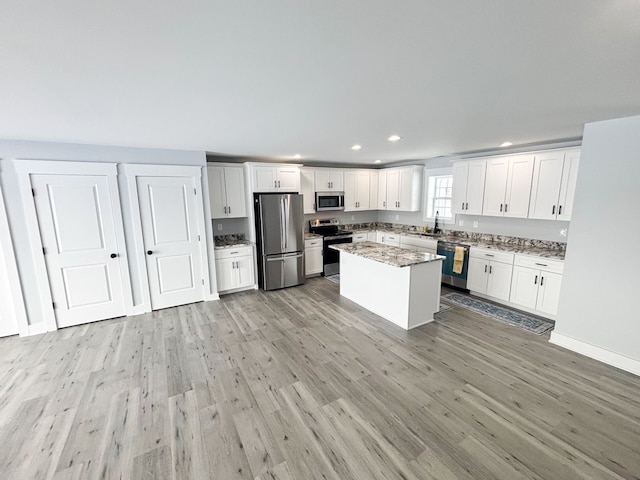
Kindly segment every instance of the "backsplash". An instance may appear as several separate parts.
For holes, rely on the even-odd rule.
[[[495,235],[491,234],[442,229],[441,233],[443,237],[452,237],[471,240],[484,243],[502,243],[519,247],[532,247],[564,252],[566,248],[566,243],[552,241],[540,240],[502,235]],[[343,228],[352,230],[361,229],[386,229],[396,231],[400,233],[424,233],[424,226],[409,225],[379,222],[364,223],[343,224]]]

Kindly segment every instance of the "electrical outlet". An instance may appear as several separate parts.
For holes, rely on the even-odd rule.
[[[223,227],[222,228],[222,224],[217,224],[217,228],[220,232],[221,231]]]
[[[459,220],[458,225],[462,227],[463,225],[464,227],[464,220]]]
[[[478,228],[478,221],[474,221],[473,224],[473,228]]]
[[[567,236],[567,229],[565,228],[560,230],[560,236],[565,237]]]

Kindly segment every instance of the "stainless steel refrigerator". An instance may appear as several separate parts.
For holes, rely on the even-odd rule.
[[[258,262],[258,279],[260,288],[267,290],[273,290],[303,284],[305,279],[304,237],[303,230],[304,219],[303,212],[303,196],[296,194],[254,194],[254,202],[256,226]]]

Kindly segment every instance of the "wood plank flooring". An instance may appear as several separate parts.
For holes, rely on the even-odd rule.
[[[438,315],[438,321],[407,333],[339,296],[339,286],[319,277],[300,287],[272,292],[246,292],[225,296],[221,300],[168,309],[144,315],[89,324],[34,337],[0,339],[0,479],[253,479],[257,480],[436,479],[640,479],[640,378],[548,344],[546,336],[539,337],[457,307]]]

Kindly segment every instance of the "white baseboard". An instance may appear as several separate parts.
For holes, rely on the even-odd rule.
[[[621,369],[634,374],[640,376],[640,361],[633,359],[581,341],[558,333],[554,331],[551,334],[549,342],[568,349],[594,359],[604,363]]]
[[[37,324],[31,325],[28,326],[28,336],[36,335],[46,333],[48,332],[46,322],[42,322]]]

